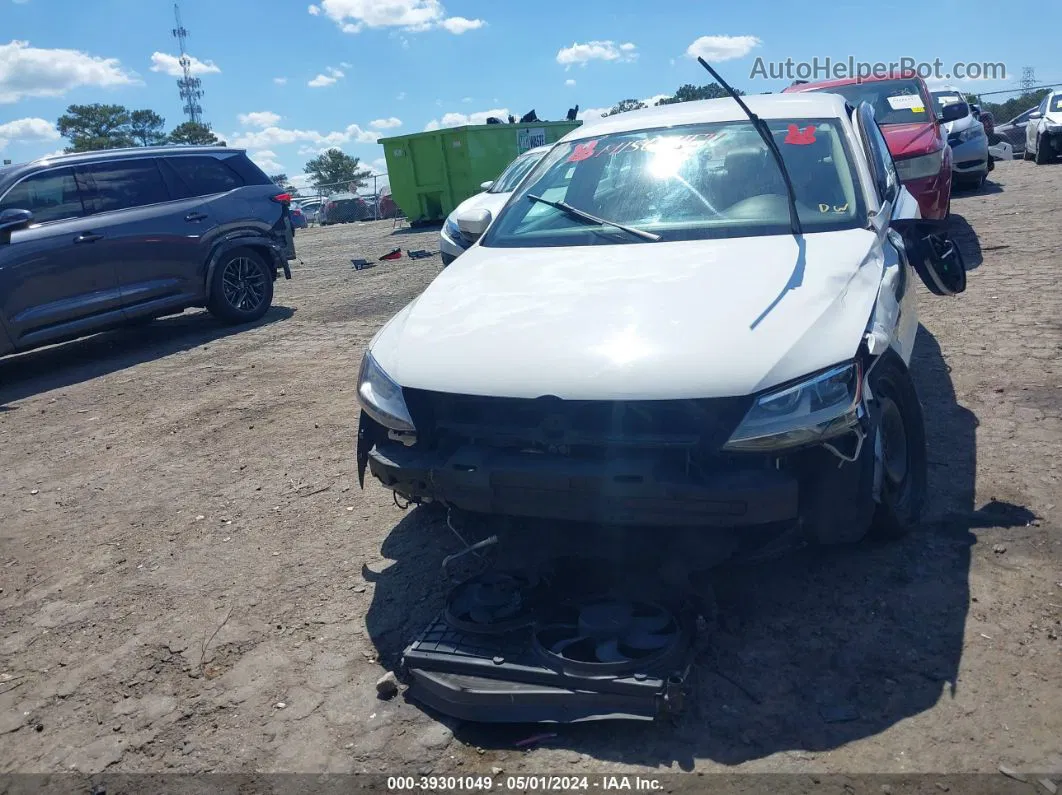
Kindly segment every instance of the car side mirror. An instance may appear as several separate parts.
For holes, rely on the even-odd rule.
[[[462,234],[473,240],[477,239],[485,232],[492,220],[492,215],[488,210],[482,209],[474,209],[463,212],[455,217],[456,222]]]
[[[891,227],[901,235],[907,258],[931,293],[940,296],[950,296],[965,292],[967,279],[965,263],[960,249],[947,233],[947,222],[933,219],[893,219]]]
[[[1038,111],[1034,111],[1028,116],[1029,120],[1036,120],[1042,118],[1042,114]]]
[[[490,189],[493,185],[495,181],[486,181],[481,183],[480,188],[485,191]]]
[[[941,115],[941,122],[946,123],[954,121],[966,117],[970,112],[970,108],[968,104],[964,102],[956,102],[947,105],[942,108]]]
[[[0,243],[8,243],[12,232],[17,230],[26,228],[33,220],[33,215],[31,211],[22,209],[7,209],[0,212]]]

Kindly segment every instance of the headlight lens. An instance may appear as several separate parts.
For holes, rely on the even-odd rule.
[[[983,136],[984,132],[984,128],[979,125],[974,125],[956,134],[959,143],[963,143]]]
[[[725,449],[735,451],[763,451],[790,448],[820,441],[846,432],[857,422],[861,393],[862,372],[858,361],[825,371],[797,384],[760,396],[725,445]]]
[[[449,241],[462,248],[468,248],[459,227],[453,216],[448,216],[444,224],[443,232]]]
[[[358,395],[360,404],[367,414],[380,424],[392,430],[406,432],[415,432],[415,427],[404,400],[401,387],[390,378],[375,361],[370,352],[366,352],[362,362],[358,380]]]
[[[907,181],[932,176],[939,173],[943,162],[943,150],[941,149],[926,155],[896,160],[895,164],[901,181]]]

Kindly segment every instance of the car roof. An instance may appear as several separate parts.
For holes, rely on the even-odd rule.
[[[789,94],[807,92],[822,92],[832,87],[840,87],[863,83],[868,83],[902,79],[913,79],[924,83],[916,72],[897,71],[879,75],[871,75],[864,77],[853,77],[794,84],[783,89],[783,93]]]
[[[43,167],[70,166],[109,161],[115,159],[125,159],[141,157],[204,154],[246,154],[246,149],[219,146],[165,145],[166,146],[120,148],[73,153],[64,153],[49,155],[30,161],[0,168],[0,183],[4,183],[13,177],[17,179],[34,172]]]
[[[719,98],[658,106],[617,114],[588,122],[560,139],[566,141],[607,134],[694,124],[746,120],[747,116],[732,98]],[[752,112],[766,120],[797,118],[846,118],[846,102],[842,96],[826,93],[810,93],[805,95],[789,94],[775,94],[746,96],[741,98]]]

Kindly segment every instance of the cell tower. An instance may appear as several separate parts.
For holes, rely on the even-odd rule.
[[[201,123],[202,113],[202,108],[199,102],[203,95],[201,88],[201,79],[191,75],[191,60],[187,54],[185,42],[188,34],[182,23],[179,5],[175,2],[174,7],[176,26],[172,31],[172,35],[178,40],[180,54],[179,63],[182,69],[183,75],[177,81],[180,96],[184,104],[183,110],[190,122]]]
[[[1035,87],[1037,80],[1036,82],[1034,67],[1023,67],[1022,74],[1020,82],[1020,86],[1023,92],[1029,92]]]

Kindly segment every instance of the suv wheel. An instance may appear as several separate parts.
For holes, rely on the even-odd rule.
[[[211,280],[208,310],[221,320],[228,323],[247,323],[261,318],[270,307],[273,296],[273,276],[261,256],[250,249],[237,249],[223,256],[216,266]]]

